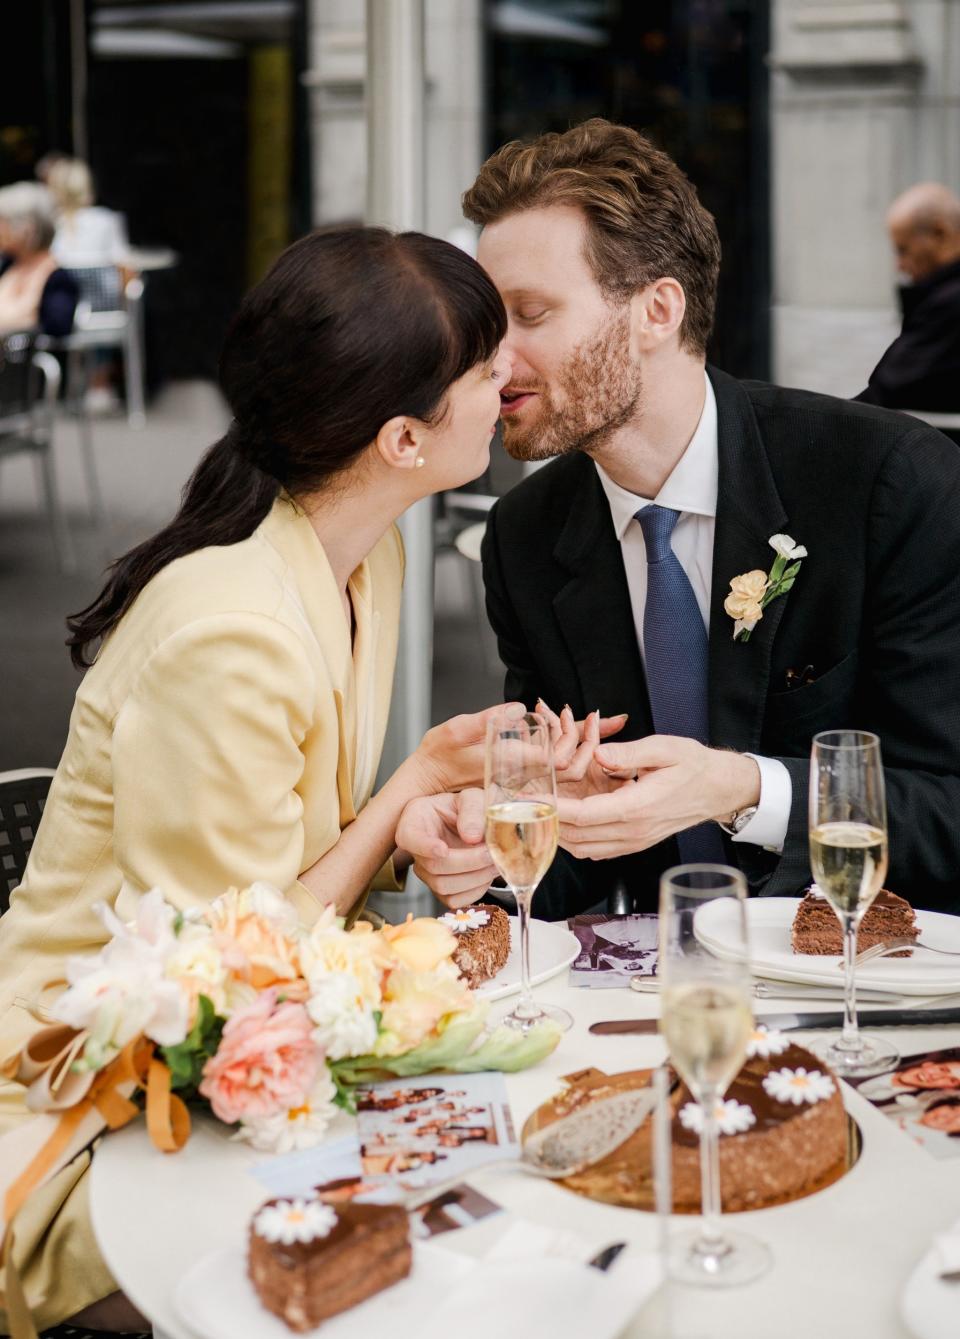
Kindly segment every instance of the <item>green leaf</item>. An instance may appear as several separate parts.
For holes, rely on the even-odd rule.
[[[782,555],[778,554],[775,559],[769,573],[769,579],[772,583],[776,583],[782,575],[787,561]]]
[[[172,1090],[186,1091],[189,1096],[198,1088],[206,1062],[216,1051],[219,1045],[225,1021],[217,1015],[212,1001],[206,995],[199,995],[197,1017],[191,1030],[184,1041],[174,1046],[160,1048],[161,1055],[170,1070]]]
[[[784,579],[791,578],[795,578],[799,572],[802,564],[802,560],[798,560],[792,564],[784,571],[783,575]]]

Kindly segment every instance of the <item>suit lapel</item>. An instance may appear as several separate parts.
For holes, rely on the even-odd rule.
[[[570,573],[570,580],[558,590],[553,602],[556,617],[579,681],[582,711],[600,710],[603,715],[626,710],[630,717],[623,737],[634,738],[650,733],[653,727],[620,546],[616,537],[606,498],[592,462],[583,456],[582,486],[571,493],[571,508],[554,550],[554,558]]]
[[[758,568],[767,573],[775,556],[768,542],[771,535],[785,531],[789,521],[777,490],[753,410],[745,391],[735,380],[712,368],[708,371],[716,393],[718,413],[719,481],[713,560],[709,648],[709,708],[711,745],[752,752],[759,748],[774,637],[786,603],[782,598],[768,606],[747,643],[733,642],[733,621],[722,608],[733,576]]]

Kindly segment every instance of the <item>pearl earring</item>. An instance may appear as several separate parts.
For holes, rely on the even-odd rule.
[[[421,456],[418,455],[415,461],[415,468],[419,469],[424,467],[425,463],[425,459]]]

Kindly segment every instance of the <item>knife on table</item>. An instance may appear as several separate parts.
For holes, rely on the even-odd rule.
[[[888,1010],[867,1010],[860,1013],[860,1024],[866,1028],[885,1027],[960,1025],[960,1008]],[[794,1030],[824,1030],[842,1028],[845,1016],[840,1012],[786,1012],[755,1015],[755,1024],[783,1031]],[[659,1029],[658,1019],[626,1019],[598,1022],[590,1025],[589,1032],[600,1035],[627,1034],[656,1034]]]

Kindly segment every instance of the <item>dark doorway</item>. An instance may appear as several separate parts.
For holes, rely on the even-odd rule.
[[[716,328],[709,358],[736,376],[768,377],[770,362],[769,308],[770,300],[767,49],[769,41],[767,0],[560,0],[525,0],[522,6],[488,0],[488,149],[508,140],[566,128],[596,114],[641,129],[675,158],[695,183],[703,202],[716,218],[724,252]]]

